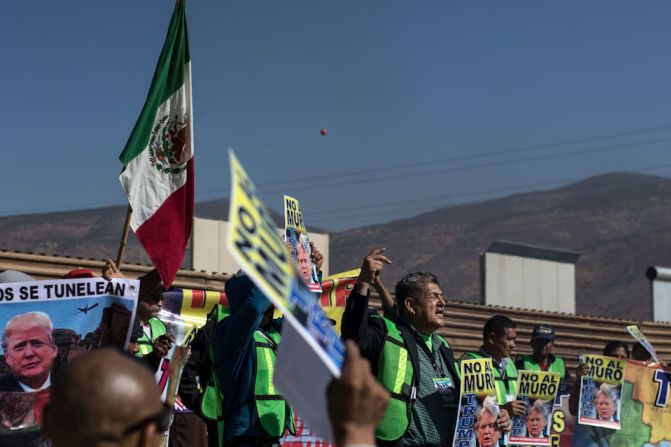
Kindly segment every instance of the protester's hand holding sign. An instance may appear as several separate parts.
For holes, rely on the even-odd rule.
[[[169,334],[165,334],[158,337],[154,340],[153,347],[153,351],[149,355],[154,357],[157,361],[161,359],[170,351],[174,342],[174,337]]]
[[[375,445],[374,431],[384,415],[391,395],[380,385],[372,374],[370,364],[362,357],[358,348],[353,341],[348,341],[346,345],[346,357],[341,377],[332,381],[327,390],[328,410],[337,446]]]
[[[102,277],[109,281],[114,278],[125,278],[125,277],[114,261],[108,258],[105,262],[105,264],[102,270]]]
[[[512,428],[512,421],[507,410],[502,408],[496,422],[498,427],[504,432],[510,432]]]
[[[514,416],[523,416],[526,410],[526,406],[524,402],[520,400],[514,400],[509,402],[502,406],[506,411]]]
[[[359,294],[363,295],[367,295],[371,286],[374,282],[376,276],[379,276],[382,271],[385,264],[391,264],[391,260],[384,255],[386,248],[376,248],[371,251],[364,260],[362,266],[360,274],[355,287]]]

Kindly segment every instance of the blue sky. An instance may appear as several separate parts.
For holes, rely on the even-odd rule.
[[[230,180],[226,150],[232,146],[270,206],[280,210],[284,193],[300,199],[308,229],[311,224],[336,230],[403,217],[455,203],[469,202],[526,190],[549,188],[600,173],[629,170],[661,175],[671,175],[671,88],[670,29],[671,3],[661,1],[459,2],[445,0],[293,1],[192,0],[187,6],[192,62],[197,201],[227,196]],[[3,98],[1,116],[4,193],[0,216],[125,204],[118,180],[120,154],[144,102],[175,2],[166,0],[99,2],[72,0],[66,2],[12,1],[4,5],[0,20]],[[319,136],[320,128],[329,128],[329,136]]]

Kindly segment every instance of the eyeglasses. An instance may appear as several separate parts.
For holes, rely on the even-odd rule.
[[[160,411],[156,414],[149,416],[130,426],[122,432],[122,437],[125,437],[151,423],[155,423],[157,427],[157,432],[165,432],[170,426],[172,414],[172,408],[168,405],[164,403]]]

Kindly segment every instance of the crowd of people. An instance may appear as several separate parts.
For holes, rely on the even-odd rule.
[[[57,350],[52,337],[53,325],[46,314],[34,312],[10,319],[3,331],[2,348],[10,373],[0,379],[0,390],[32,392],[51,387],[51,398],[43,413],[43,433],[54,446],[159,446],[167,429],[173,446],[279,446],[281,436],[295,431],[293,410],[274,385],[273,376],[277,348],[281,341],[282,318],[274,318],[274,307],[245,273],[235,274],[225,285],[229,306],[216,305],[191,343],[191,355],[183,373],[178,393],[180,402],[192,412],[175,413],[161,401],[154,377],[160,361],[176,342],[158,316],[162,304],[164,288],[155,270],[141,278],[136,318],[126,353],[104,348],[79,356],[50,377]],[[364,258],[358,279],[349,296],[341,322],[342,336],[346,343],[346,358],[341,377],[332,381],[327,391],[328,413],[337,446],[452,446],[460,400],[460,360],[491,358],[496,392],[478,410],[475,432],[479,446],[501,445],[512,428],[512,418],[524,416],[530,437],[548,436],[547,418],[540,407],[527,410],[525,403],[517,399],[517,370],[558,372],[562,379],[572,377],[563,360],[552,353],[556,337],[554,329],[545,323],[534,326],[530,340],[532,354],[513,357],[517,341],[517,324],[505,315],[495,315],[483,324],[481,348],[456,357],[448,342],[437,331],[445,326],[445,301],[438,277],[428,272],[409,273],[397,281],[393,297],[382,284],[384,267],[392,262],[381,248],[373,250]],[[605,387],[598,388],[594,398],[599,418],[613,419],[616,397]],[[602,354],[619,358],[630,357],[628,346],[616,340],[606,346]],[[1,272],[0,282],[26,281],[31,278],[17,272]],[[102,271],[106,279],[124,276],[110,260]],[[376,311],[368,303],[373,290],[382,298],[383,312]],[[646,361],[650,358],[643,346],[633,346],[632,358]],[[321,268],[322,255],[312,246],[312,261]],[[573,372],[578,379],[585,374],[584,364]],[[572,412],[578,405],[575,391],[571,396]]]

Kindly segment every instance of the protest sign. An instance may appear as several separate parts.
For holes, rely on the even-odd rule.
[[[625,360],[595,355],[583,355],[582,360],[588,367],[588,373],[582,377],[581,382],[578,422],[581,424],[620,429],[620,409],[622,385],[624,378]]]
[[[312,252],[309,239],[298,200],[289,196],[285,195],[284,200],[285,226],[285,242],[291,245],[293,258],[297,264],[300,272],[300,276],[307,285],[310,291],[315,292],[322,292],[317,270],[312,260]]]
[[[50,386],[53,373],[77,356],[96,348],[112,346],[122,349],[127,345],[130,334],[130,328],[135,314],[139,284],[138,280],[122,279],[85,278],[81,279],[55,280],[0,284],[0,326],[3,330],[2,357],[0,361],[0,445],[12,445],[17,442],[24,442],[31,433],[38,434],[43,410],[49,399]]]
[[[497,400],[491,358],[482,358],[480,359],[467,359],[460,362],[461,377],[460,404],[454,438],[453,447],[497,447],[502,434],[496,421],[500,413]]]
[[[655,363],[661,363],[661,362],[654,348],[646,336],[642,333],[637,325],[631,325],[626,327],[627,330],[633,338],[637,340],[650,354]]]
[[[574,379],[560,380],[557,395],[554,402],[550,428],[550,446],[555,447],[571,447],[574,423],[575,417],[569,412],[569,398],[574,385]]]
[[[230,153],[232,192],[229,214],[230,223],[227,241],[228,248],[234,258],[255,284],[278,309],[283,312],[285,319],[282,335],[282,341],[279,345],[274,380],[288,402],[292,404],[310,427],[323,438],[332,440],[332,434],[326,411],[325,386],[333,376],[339,376],[344,357],[344,346],[320,306],[317,298],[302,281],[286,246],[276,233],[269,211],[258,195],[255,186],[231,150]]]
[[[560,378],[559,373],[536,371],[518,371],[517,400],[523,401],[526,407],[524,415],[514,417],[512,421],[512,428],[509,438],[509,444],[526,445],[550,445],[550,439],[549,435],[554,402],[558,391]]]
[[[174,289],[163,293],[163,305],[157,317],[166,325],[167,333],[173,336],[175,341],[172,347],[161,360],[155,376],[164,401],[170,405],[174,405],[174,412],[190,413],[192,409],[189,409],[182,404],[177,395],[177,390],[183,369],[188,359],[190,343],[196,330],[203,326],[206,322],[208,314],[216,304],[227,304],[226,295],[222,292],[188,289]]]

